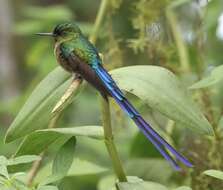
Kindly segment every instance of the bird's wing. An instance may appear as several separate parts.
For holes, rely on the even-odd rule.
[[[178,160],[185,164],[186,166],[191,167],[193,166],[186,158],[179,153],[169,144],[147,123],[139,113],[126,98],[115,82],[110,75],[103,67],[100,63],[95,62],[92,66],[92,67],[101,80],[108,90],[112,96],[120,106],[136,124],[143,133],[153,144],[164,157],[167,160],[174,166],[177,170],[180,169],[176,162],[168,153],[165,149],[165,148],[169,150],[176,158]]]

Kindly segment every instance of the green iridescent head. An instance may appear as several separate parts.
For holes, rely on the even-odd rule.
[[[37,33],[37,35],[46,36],[52,36],[55,40],[57,42],[64,41],[76,38],[81,34],[81,31],[77,24],[70,22],[66,23],[58,24],[54,29],[52,33]]]

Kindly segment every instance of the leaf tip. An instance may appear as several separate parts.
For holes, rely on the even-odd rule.
[[[4,143],[6,144],[14,140],[13,139],[13,138],[11,134],[10,135],[10,130],[7,130],[6,134],[4,138]]]

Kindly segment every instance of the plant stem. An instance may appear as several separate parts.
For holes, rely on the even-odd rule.
[[[187,49],[183,40],[176,17],[176,16],[173,11],[173,10],[178,4],[177,5],[173,4],[172,6],[170,5],[166,10],[166,14],[168,21],[169,21],[173,36],[176,43],[177,48],[179,56],[180,61],[181,71],[186,72],[184,73],[190,72],[190,66]],[[184,2],[183,0],[182,2]]]
[[[100,8],[99,9],[95,22],[92,34],[90,37],[90,41],[94,44],[96,43],[98,35],[98,32],[100,28],[102,22],[106,12],[106,10],[108,6],[108,0],[101,0]]]
[[[46,150],[45,150],[39,155],[40,157],[40,159],[35,161],[32,166],[28,173],[27,180],[27,186],[30,187],[32,186],[33,181],[37,174],[39,170],[43,159],[44,159],[46,152]],[[48,128],[55,128],[55,127],[60,115],[58,112],[51,120],[48,126]]]
[[[104,136],[105,140],[104,140],[108,151],[111,158],[113,167],[116,174],[120,182],[126,182],[127,180],[125,173],[122,166],[121,161],[118,154],[117,150],[113,141],[112,127],[111,124],[110,111],[109,100],[102,97],[101,99],[102,115],[102,119],[104,131]]]
[[[34,162],[31,168],[28,173],[27,186],[31,187],[29,186],[31,186],[34,179],[39,169],[45,154],[45,151],[43,152],[39,155],[40,157],[40,159]]]
[[[126,176],[123,169],[117,150],[113,141],[113,137],[111,123],[110,111],[109,100],[105,98],[101,97],[102,120],[103,124],[104,132],[105,144],[107,148],[109,154],[111,158],[113,167],[116,174],[120,182],[126,182],[127,180]],[[108,6],[108,0],[101,0],[101,2],[99,10],[96,18],[94,27],[92,35],[90,37],[90,41],[94,44],[96,43],[99,32],[100,27],[105,16],[106,11]]]

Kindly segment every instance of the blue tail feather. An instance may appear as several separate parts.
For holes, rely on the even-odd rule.
[[[179,153],[169,144],[153,129],[152,128],[140,115],[139,120],[140,120],[142,125],[145,126],[145,127],[149,132],[151,134],[165,147],[173,154],[177,157],[176,158],[187,166],[189,167],[193,167],[193,165],[183,156]]]
[[[144,127],[142,127],[142,125],[137,121],[139,120],[135,120],[135,122],[139,128],[142,132],[150,141],[157,149],[166,160],[170,162],[170,163],[176,170],[180,170],[180,168],[177,164],[175,160],[165,151],[165,148],[164,150],[161,144],[160,146],[160,143],[155,140],[157,139],[154,139],[154,137],[148,133]]]
[[[112,78],[103,67],[99,64],[93,66],[93,68],[98,76],[109,91],[111,95],[121,107],[135,123],[143,133],[151,142],[164,157],[167,161],[168,161],[173,165],[175,169],[179,170],[179,167],[174,159],[166,152],[165,148],[169,150],[176,158],[178,160],[185,164],[186,166],[191,167],[193,166],[186,158],[179,153],[169,144],[144,120],[139,113],[131,104],[125,97],[121,90],[118,87]]]
[[[147,132],[148,133],[150,134],[165,147],[173,154],[177,157],[176,158],[182,162],[189,167],[192,167],[192,164],[185,158],[180,154],[169,144],[149,125],[141,116],[137,111],[126,98],[123,102],[126,108],[127,106],[129,110],[133,110],[132,111],[135,115],[136,118],[134,118],[138,121],[138,125],[136,126],[143,126]]]

